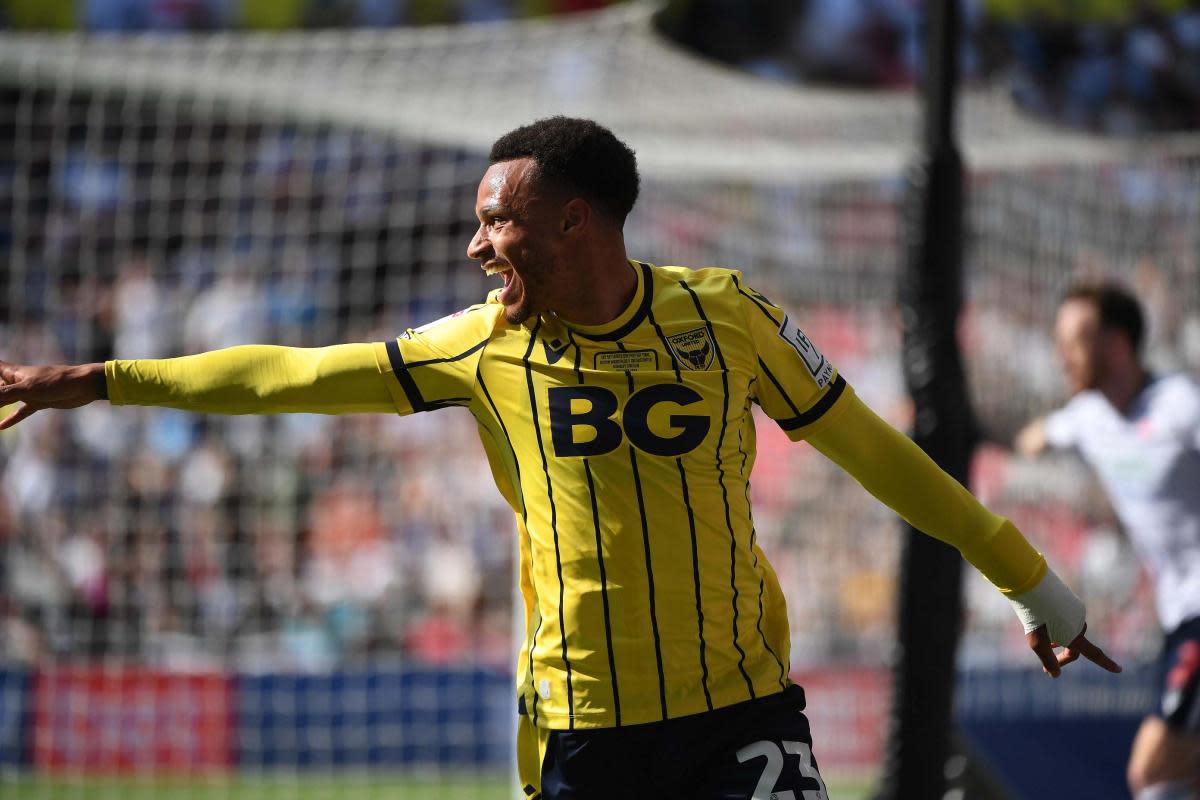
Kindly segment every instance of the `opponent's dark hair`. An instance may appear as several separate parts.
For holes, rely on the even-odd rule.
[[[1067,291],[1062,301],[1079,300],[1090,302],[1098,309],[1100,327],[1105,330],[1117,330],[1126,334],[1135,352],[1140,352],[1145,332],[1145,323],[1141,304],[1131,292],[1119,284],[1108,282],[1076,285]]]
[[[561,116],[556,116],[538,120],[504,134],[492,146],[489,158],[491,164],[523,158],[532,158],[537,166],[536,178],[557,182],[580,195],[603,213],[622,224],[636,202],[639,190],[639,179],[634,152],[608,129],[591,120]]]

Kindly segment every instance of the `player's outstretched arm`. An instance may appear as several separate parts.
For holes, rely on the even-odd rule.
[[[74,408],[105,397],[115,404],[169,407],[200,412],[231,414],[387,412],[395,409],[373,344],[345,344],[321,348],[295,348],[264,345],[246,345],[179,358],[147,360],[121,360],[78,366],[24,366],[0,363],[0,406],[21,401],[23,405],[0,424],[0,430],[16,424],[42,408]]]
[[[811,444],[857,479],[867,490],[918,529],[953,546],[1009,598],[1023,624],[1028,641],[1048,674],[1056,677],[1062,667],[1082,656],[1113,672],[1121,668],[1085,637],[1085,611],[1082,603],[1059,578],[1011,522],[988,511],[968,491],[936,465],[916,444],[876,415],[856,396],[849,407],[831,424],[808,438]],[[1065,645],[1064,652],[1056,657],[1052,645]]]

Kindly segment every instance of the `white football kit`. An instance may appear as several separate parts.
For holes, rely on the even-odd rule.
[[[1075,448],[1098,475],[1137,553],[1154,579],[1157,610],[1162,626],[1169,632],[1190,618],[1200,617],[1200,386],[1188,376],[1176,374],[1152,379],[1123,415],[1099,391],[1089,390],[1076,395],[1067,405],[1045,418],[1046,441],[1054,448]]]

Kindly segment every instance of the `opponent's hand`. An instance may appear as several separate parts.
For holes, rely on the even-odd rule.
[[[1044,672],[1054,678],[1058,677],[1063,667],[1075,661],[1081,656],[1112,673],[1119,673],[1123,670],[1120,665],[1107,656],[1098,646],[1088,640],[1086,636],[1086,624],[1078,636],[1059,653],[1055,654],[1054,647],[1057,643],[1053,643],[1044,624],[1026,635],[1027,643],[1042,663]]]
[[[24,404],[0,422],[0,430],[10,428],[43,408],[76,408],[106,397],[104,367],[103,363],[72,366],[23,366],[0,361],[0,408],[19,401]]]

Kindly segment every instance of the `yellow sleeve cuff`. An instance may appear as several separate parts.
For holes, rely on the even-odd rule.
[[[114,405],[122,405],[126,404],[123,393],[120,386],[117,372],[118,368],[118,362],[114,360],[110,360],[105,362],[104,372],[105,370],[106,391],[109,402]]]
[[[816,402],[802,416],[788,420],[776,420],[791,441],[802,441],[817,435],[832,425],[849,409],[854,405],[856,395],[852,387],[838,374]]]
[[[1036,586],[1046,574],[1048,567],[1044,556],[1032,546],[1011,521],[1001,518],[1002,523],[991,537],[964,542],[960,548],[963,556],[1005,594],[1020,595]]]

